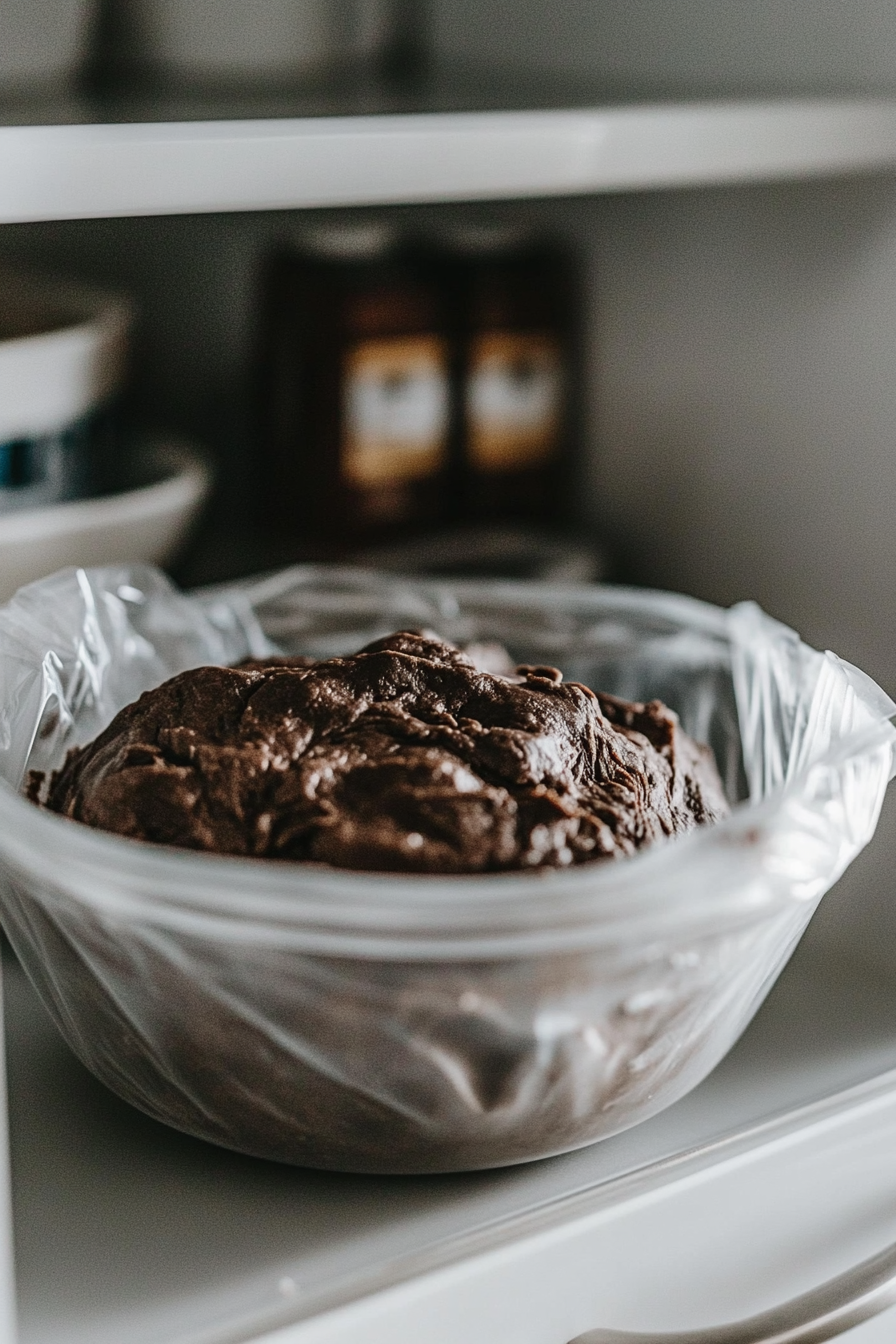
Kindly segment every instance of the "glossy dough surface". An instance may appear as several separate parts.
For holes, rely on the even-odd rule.
[[[658,701],[634,705],[565,681],[553,667],[522,667],[510,678],[481,670],[459,649],[426,635],[401,632],[371,644],[354,655],[317,662],[284,659],[232,668],[202,667],[178,675],[125,708],[96,740],[74,751],[51,782],[47,806],[89,825],[148,841],[222,853],[316,862],[362,870],[469,873],[561,866],[628,855],[643,845],[726,815],[728,808],[711,753],[683,732],[675,715]]]

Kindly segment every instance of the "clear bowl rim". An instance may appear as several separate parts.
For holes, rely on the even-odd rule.
[[[203,922],[223,933],[229,923],[244,936],[249,922],[320,945],[329,940],[357,950],[366,933],[378,947],[391,940],[407,949],[489,942],[515,931],[528,940],[556,944],[590,933],[609,937],[640,923],[647,928],[706,914],[709,895],[671,900],[666,888],[689,866],[706,882],[747,845],[759,863],[785,822],[790,800],[796,807],[810,771],[840,769],[861,754],[894,747],[896,729],[884,718],[848,736],[759,802],[737,802],[727,818],[653,846],[621,861],[575,865],[570,868],[463,875],[366,872],[312,864],[190,851],[117,836],[41,810],[0,779],[0,861],[120,920],[135,916],[162,923]],[[730,611],[687,595],[607,585],[534,584],[529,581],[438,580],[412,579],[417,588],[460,596],[523,601],[536,588],[542,600],[554,596],[585,601],[599,591],[604,605],[673,610],[708,634],[730,641]],[[234,588],[259,600],[298,579],[381,583],[384,576],[353,570],[301,566],[244,584],[217,586],[194,594],[209,605]],[[747,873],[727,906],[715,903],[715,914],[740,918],[758,903]],[[386,581],[401,585],[402,577],[389,574]],[[765,905],[776,904],[767,891]]]

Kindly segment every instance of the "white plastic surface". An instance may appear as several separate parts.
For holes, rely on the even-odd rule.
[[[0,1050],[0,1344],[17,1344],[18,1338],[16,1311],[12,1213],[11,1198],[6,1053],[4,1045]],[[5,1042],[5,1011],[2,990],[0,986],[0,1043]]]
[[[266,1344],[487,1344],[564,1344],[583,1331],[601,1326],[672,1331],[719,1325],[770,1307],[812,1287],[887,1245],[896,1235],[896,1094],[892,1090],[841,1114],[824,1116],[794,1132],[769,1133],[765,1142],[746,1151],[720,1152],[715,1163],[685,1161],[671,1180],[632,1190],[629,1198],[572,1217],[562,1224],[303,1324],[255,1337]],[[850,1341],[893,1340],[896,1311],[849,1332]]]
[[[896,164],[896,101],[830,99],[651,104],[575,110],[472,112],[313,118],[67,125],[10,125],[0,128],[0,222],[70,218],[563,195],[799,177],[883,168]]]
[[[183,446],[163,445],[170,471],[153,483],[119,493],[0,516],[0,600],[8,600],[19,587],[65,565],[93,565],[117,561],[165,564],[179,548],[207,495],[211,484],[209,468],[197,452]]]

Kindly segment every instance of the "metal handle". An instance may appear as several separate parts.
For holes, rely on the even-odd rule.
[[[817,1288],[766,1311],[741,1321],[704,1329],[670,1333],[631,1332],[608,1329],[589,1330],[578,1336],[568,1344],[818,1344],[839,1335],[896,1303],[896,1246],[895,1242],[884,1250]]]

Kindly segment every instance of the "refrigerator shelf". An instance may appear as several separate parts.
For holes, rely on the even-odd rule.
[[[831,97],[608,97],[599,91],[516,83],[488,71],[471,80],[448,71],[414,98],[372,96],[351,87],[326,95],[188,100],[165,91],[134,100],[65,101],[0,105],[0,222],[549,197],[804,178],[889,168],[896,164],[896,100]]]
[[[612,1139],[564,1157],[489,1173],[427,1178],[375,1178],[303,1171],[241,1157],[173,1132],[133,1110],[92,1079],[65,1047],[16,963],[6,965],[6,1012],[15,1252],[20,1344],[235,1344],[239,1341],[310,1340],[348,1304],[378,1301],[383,1291],[409,1290],[488,1255],[511,1256],[535,1236],[558,1233],[592,1211],[611,1207],[766,1144],[780,1132],[811,1128],[821,1114],[863,1105],[873,1096],[896,1092],[895,987],[809,935],[739,1045],[700,1088],[655,1119]]]

